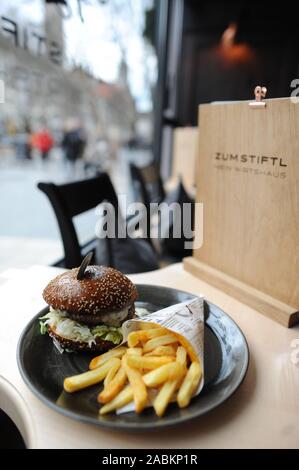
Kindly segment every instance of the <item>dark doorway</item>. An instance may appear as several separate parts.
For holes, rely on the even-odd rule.
[[[298,76],[299,68],[298,44],[299,40],[298,16],[299,5],[284,6],[270,2],[250,0],[246,1],[192,0],[173,0],[167,3],[167,21],[163,10],[164,19],[163,26],[168,31],[164,42],[165,52],[159,55],[159,75],[156,114],[156,122],[162,125],[160,142],[156,147],[156,159],[160,161],[162,153],[171,154],[171,148],[165,144],[165,139],[171,142],[171,132],[174,127],[179,126],[197,125],[198,104],[214,101],[226,101],[250,99],[253,95],[253,90],[256,85],[267,86],[269,98],[289,96],[292,90],[291,81]],[[158,128],[156,134],[159,138]]]

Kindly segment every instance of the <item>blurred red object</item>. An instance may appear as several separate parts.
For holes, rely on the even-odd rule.
[[[44,130],[39,132],[32,135],[31,140],[31,146],[36,148],[40,150],[42,152],[49,152],[53,146],[54,142],[52,137],[51,134],[46,130]]]

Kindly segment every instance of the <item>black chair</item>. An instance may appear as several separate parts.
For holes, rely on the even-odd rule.
[[[175,202],[180,204],[181,206],[185,203],[190,203],[192,207],[192,214],[191,221],[192,229],[194,226],[194,201],[187,193],[181,180],[179,182],[177,186],[170,194],[166,195],[161,177],[157,168],[154,163],[143,167],[138,167],[130,162],[130,171],[136,200],[140,201],[145,205],[146,211],[147,232],[146,236],[150,240],[150,232],[153,222],[151,219],[150,203],[155,202],[159,203],[164,202],[170,205]],[[156,243],[152,242],[152,246],[155,247],[156,251],[159,255],[159,259],[162,264],[169,264],[181,261],[183,258],[192,254],[192,250],[183,248],[185,241],[191,241],[184,238],[183,233],[180,239],[172,237],[172,225],[170,231],[169,238],[164,240],[160,238]],[[159,227],[160,221],[156,221]],[[181,218],[180,224],[183,222]]]
[[[106,237],[105,239],[94,238],[80,247],[80,245],[73,221],[74,217],[91,209],[106,201],[112,204],[115,212],[115,223],[117,229],[117,221],[120,210],[116,193],[109,177],[105,172],[96,177],[80,181],[59,185],[40,182],[37,187],[47,195],[55,213],[60,231],[64,249],[64,259],[58,264],[67,268],[71,268],[79,266],[84,256],[89,252],[93,251],[93,263],[104,264],[114,267],[127,274],[132,273],[150,271],[159,268],[157,256],[151,246],[146,240],[138,238],[128,238],[114,239]]]
[[[150,231],[152,224],[150,207],[151,203],[159,203],[163,201],[165,197],[165,192],[162,180],[158,168],[155,163],[151,163],[143,167],[139,167],[132,163],[130,163],[130,170],[135,200],[144,204],[145,208],[146,222],[147,232],[145,235],[148,240],[151,240],[150,235]]]
[[[149,207],[149,204],[153,202],[162,202],[165,197],[165,192],[162,180],[160,175],[159,170],[155,163],[151,163],[143,167],[139,167],[132,163],[130,163],[130,171],[134,190],[136,199],[144,203],[146,207]]]

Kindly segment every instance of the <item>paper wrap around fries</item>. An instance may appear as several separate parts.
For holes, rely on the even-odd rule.
[[[153,313],[149,313],[145,316],[126,321],[122,326],[123,340],[119,347],[126,343],[128,335],[134,331],[140,330],[140,323],[156,323],[168,329],[184,338],[190,343],[192,350],[190,351],[187,344],[183,344],[186,350],[194,361],[194,354],[201,364],[202,372],[201,380],[194,395],[198,395],[202,389],[204,384],[204,297],[197,297],[190,301],[173,305]],[[117,414],[125,413],[134,410],[134,404],[133,402],[117,410]]]

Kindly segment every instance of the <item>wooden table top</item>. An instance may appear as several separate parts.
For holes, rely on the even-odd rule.
[[[16,360],[16,350],[18,339],[23,328],[27,323],[44,305],[41,295],[42,290],[48,281],[61,271],[57,268],[34,266],[26,270],[8,270],[0,275],[0,305],[1,317],[0,340],[0,407],[10,415],[19,427],[29,447],[40,448],[177,448],[299,448],[299,326],[288,330],[234,299],[185,272],[181,264],[176,264],[169,267],[153,272],[130,276],[134,282],[168,286],[195,293],[200,293],[228,313],[237,323],[243,331],[248,341],[250,352],[250,366],[244,382],[235,394],[224,404],[198,420],[169,430],[149,433],[141,432],[135,434],[99,428],[72,420],[50,409],[36,398],[23,382],[18,371]]]

